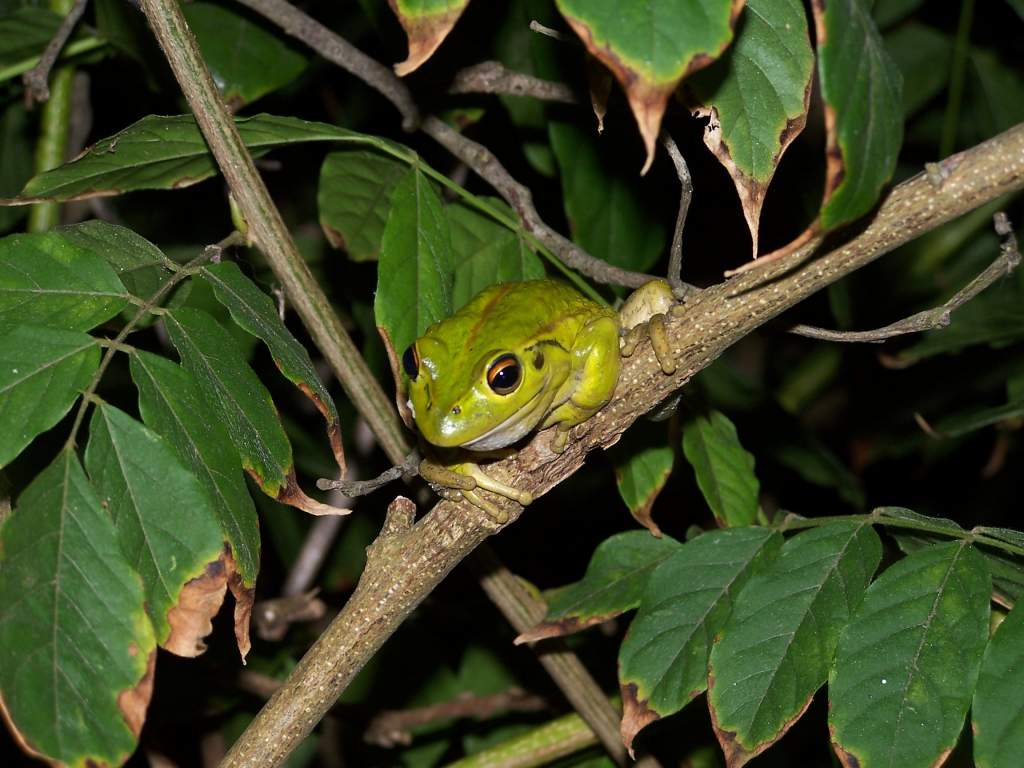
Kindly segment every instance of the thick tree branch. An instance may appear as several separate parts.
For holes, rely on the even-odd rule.
[[[949,176],[938,187],[921,174],[895,188],[861,235],[793,269],[809,255],[797,252],[761,272],[750,272],[701,292],[671,313],[665,328],[677,361],[677,373],[667,377],[647,343],[624,361],[619,383],[610,405],[575,429],[564,454],[550,452],[550,431],[542,433],[514,456],[489,466],[491,475],[540,495],[579,469],[589,451],[612,446],[631,423],[675,391],[737,340],[820,289],[919,235],[1007,192],[1024,187],[1024,123],[980,145],[943,161]],[[442,501],[412,527],[389,528],[370,548],[366,568],[353,597],[234,746],[223,764],[230,766],[275,766],[305,737],[365,663],[427,594],[469,553],[501,527],[470,504]],[[511,508],[510,523],[520,516],[522,508]]]

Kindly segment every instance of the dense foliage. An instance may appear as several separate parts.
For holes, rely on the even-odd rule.
[[[379,327],[398,351],[490,284],[550,275],[611,306],[627,293],[605,266],[665,277],[680,205],[681,173],[665,147],[678,145],[693,183],[681,239],[683,280],[704,287],[758,255],[781,258],[812,238],[833,246],[859,234],[891,187],[933,162],[1024,123],[1024,2],[925,3],[920,0],[476,0],[379,0],[302,6],[324,27],[280,24],[281,5],[260,0],[181,5],[208,69],[302,256],[358,353],[344,364],[322,344],[258,235],[264,216],[226,192],[203,109],[176,79],[147,24],[171,0],[93,0],[63,49],[42,102],[23,82],[71,7],[64,1],[0,0],[0,702],[8,728],[0,736],[0,763],[123,764],[214,765],[353,592],[390,500],[403,492],[428,512],[435,498],[419,480],[350,499],[317,489],[317,478],[369,479],[398,461],[403,442],[382,432],[399,417],[367,406],[396,387]],[[1024,526],[1019,518],[1024,404],[1024,270],[1015,271],[1012,235],[991,226],[997,210],[1024,222],[1016,191],[972,211],[840,280],[739,342],[693,378],[663,421],[641,420],[492,540],[501,562],[544,597],[547,615],[519,638],[465,567],[454,570],[371,660],[288,765],[615,765],[536,659],[549,649],[576,653],[621,716],[620,743],[665,765],[828,765],[832,751],[847,765],[1017,765],[1024,745],[1024,609]],[[876,328],[943,303],[994,262],[999,278],[934,327],[875,346],[801,338],[786,331],[800,322],[844,331]],[[362,64],[335,44],[343,66],[329,60],[329,29],[400,74]],[[512,176],[504,182],[467,139],[489,148]],[[345,392],[334,377],[345,364],[367,379]],[[957,164],[927,168],[939,185]]]

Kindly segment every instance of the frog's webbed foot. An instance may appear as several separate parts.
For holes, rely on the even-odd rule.
[[[644,338],[648,338],[662,371],[667,375],[675,374],[677,367],[668,338],[666,328],[666,314],[657,312],[646,321],[629,329],[622,338],[620,353],[623,357],[630,357]]]
[[[620,346],[620,354],[624,357],[630,357],[643,339],[649,338],[656,357],[663,371],[667,376],[675,373],[677,367],[668,338],[666,328],[666,313],[675,310],[675,299],[667,282],[663,280],[652,280],[633,293],[627,300],[620,312],[620,318],[624,331]]]
[[[502,524],[508,521],[508,513],[477,493],[477,489],[484,489],[513,500],[525,507],[533,501],[532,493],[496,480],[488,475],[476,463],[468,462],[446,465],[441,465],[429,460],[422,460],[419,470],[420,475],[447,498],[460,496],[482,510],[498,523]]]

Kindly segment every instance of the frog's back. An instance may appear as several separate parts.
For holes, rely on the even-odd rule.
[[[615,316],[613,311],[585,297],[573,288],[561,282],[553,280],[533,280],[494,285],[481,292],[451,318],[464,326],[466,348],[474,347],[484,330],[489,338],[502,338],[522,343],[554,333],[566,332],[571,334],[590,319],[602,315]]]

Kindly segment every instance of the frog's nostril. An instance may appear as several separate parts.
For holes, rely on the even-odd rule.
[[[453,415],[457,415],[461,414],[461,408],[457,405],[450,410]]]

